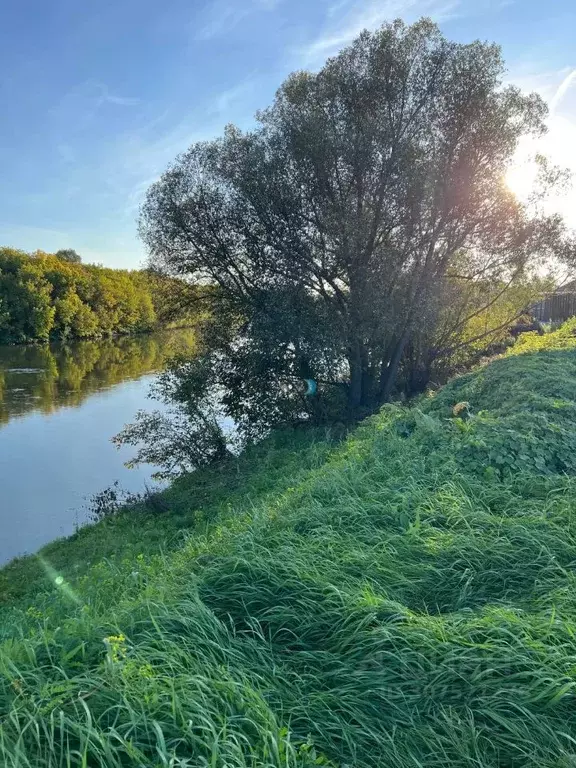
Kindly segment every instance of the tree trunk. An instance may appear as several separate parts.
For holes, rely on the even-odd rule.
[[[427,348],[423,351],[410,340],[406,347],[404,354],[404,363],[406,370],[406,374],[403,388],[406,396],[409,397],[424,391],[430,381],[433,361],[433,357]]]
[[[424,363],[421,364],[415,363],[411,370],[409,380],[406,389],[406,395],[409,397],[424,392],[430,381],[431,375],[431,365]]]
[[[348,399],[349,416],[355,419],[364,400],[365,370],[368,358],[368,354],[362,339],[362,298],[364,294],[364,283],[362,271],[358,269],[350,275],[349,318],[348,332],[349,336],[349,353],[348,358],[350,370],[350,381]]]
[[[399,365],[410,336],[410,329],[406,328],[395,346],[386,368],[382,371],[380,391],[380,401],[384,402],[388,401],[392,393],[397,377]]]
[[[362,345],[361,355],[362,365],[362,382],[361,386],[362,390],[361,397],[361,405],[367,407],[373,406],[374,402],[374,380],[373,371],[370,366],[368,350],[365,345]]]
[[[353,418],[357,412],[362,402],[362,396],[363,372],[361,346],[359,342],[356,342],[349,355],[350,381],[348,393],[348,403],[350,414]]]

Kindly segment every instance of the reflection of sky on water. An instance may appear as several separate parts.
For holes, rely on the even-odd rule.
[[[52,539],[69,534],[86,519],[87,499],[118,481],[122,489],[137,493],[149,482],[153,468],[148,467],[129,470],[123,465],[135,452],[128,447],[119,450],[109,441],[140,410],[160,407],[147,398],[153,375],[174,352],[192,349],[190,333],[177,331],[140,337],[48,347],[0,347],[0,564],[23,552],[33,552]]]
[[[152,407],[147,395],[152,376],[146,376],[137,381],[126,382],[109,391],[94,394],[77,408],[65,408],[48,415],[36,412],[14,419],[0,430],[0,563],[24,552],[32,552],[52,539],[72,533],[76,525],[85,521],[87,498],[109,486],[117,479],[122,488],[134,492],[143,490],[145,483],[150,481],[151,468],[126,469],[123,464],[134,452],[129,448],[115,449],[109,438],[118,432],[126,422],[132,420],[138,409]]]

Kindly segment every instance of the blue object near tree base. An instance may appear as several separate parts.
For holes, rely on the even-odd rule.
[[[311,379],[307,379],[303,380],[305,381],[307,385],[307,389],[305,393],[306,396],[312,396],[316,394],[317,390],[317,384],[315,380]]]

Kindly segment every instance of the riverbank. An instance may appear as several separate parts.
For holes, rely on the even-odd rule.
[[[321,465],[338,442],[328,432],[295,430],[282,433],[219,466],[199,470],[174,481],[170,487],[157,493],[152,503],[144,501],[127,506],[122,512],[109,516],[94,524],[83,526],[72,536],[56,540],[41,549],[39,553],[17,558],[0,569],[0,638],[5,623],[2,611],[27,608],[33,600],[47,601],[47,612],[51,601],[58,593],[54,588],[55,574],[78,587],[78,581],[88,576],[95,565],[99,570],[105,561],[111,575],[133,569],[134,563],[144,561],[147,569],[160,565],[168,554],[180,548],[185,537],[191,532],[203,535],[215,521],[226,517],[232,507],[239,505],[262,503],[270,493],[274,494],[298,480],[300,476]]]
[[[0,343],[0,347],[13,348],[41,348],[48,349],[55,345],[71,345],[90,342],[120,341],[126,339],[143,338],[173,331],[189,331],[194,334],[197,330],[197,325],[189,319],[177,321],[165,324],[160,324],[142,330],[128,331],[113,331],[86,336],[69,336],[64,338],[55,336],[39,339],[32,339],[17,341],[7,341]]]
[[[161,509],[122,514],[44,549],[40,557],[17,561],[1,571],[0,715],[0,758],[5,766],[66,766],[67,754],[90,767],[207,764],[218,766],[464,766],[484,768],[506,765],[567,766],[576,738],[573,637],[576,626],[572,566],[576,559],[576,434],[576,352],[561,350],[506,357],[455,381],[410,409],[388,405],[340,444],[317,434],[282,434],[227,465],[182,478],[163,494]]]

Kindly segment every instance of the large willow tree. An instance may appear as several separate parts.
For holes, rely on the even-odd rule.
[[[362,413],[391,397],[408,349],[426,339],[433,357],[435,329],[445,322],[445,305],[487,292],[476,289],[454,296],[454,281],[507,286],[524,277],[532,258],[545,258],[563,246],[560,220],[528,213],[503,181],[520,137],[543,133],[547,107],[540,98],[503,85],[503,63],[499,47],[479,42],[464,45],[448,41],[431,21],[423,20],[409,27],[398,20],[372,33],[366,31],[316,73],[296,72],[282,84],[271,107],[259,114],[257,128],[245,134],[231,125],[218,140],[192,145],[150,189],[141,213],[141,231],[154,267],[187,279],[217,286],[214,314],[220,322],[210,341],[211,364],[196,367],[211,380],[194,392],[220,387],[228,413],[242,423],[275,422],[307,414],[319,417],[326,414],[325,404],[343,403],[349,414]],[[304,399],[295,383],[299,377],[314,378],[320,382],[319,397]],[[476,304],[459,308],[450,338],[457,338],[458,325],[484,309]]]

